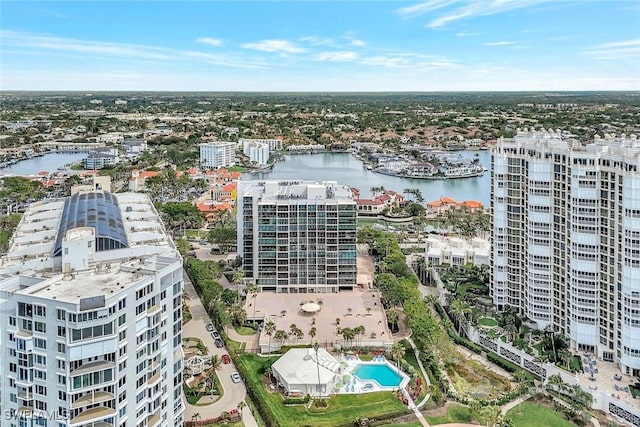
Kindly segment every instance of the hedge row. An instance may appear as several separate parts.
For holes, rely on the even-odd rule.
[[[234,350],[230,347],[228,347],[228,351],[239,373],[244,379],[245,384],[248,396],[255,406],[256,409],[262,420],[267,427],[277,427],[278,423],[272,415],[264,399],[260,395],[259,390],[260,388],[264,389],[264,385],[260,382],[256,384],[255,376],[250,373],[245,365]]]

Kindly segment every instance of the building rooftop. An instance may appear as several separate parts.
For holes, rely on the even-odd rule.
[[[143,262],[152,268],[161,261],[149,261],[155,256],[179,257],[170,238],[166,234],[159,216],[148,197],[138,193],[124,193],[114,194],[98,191],[87,193],[80,193],[65,199],[33,203],[25,213],[11,240],[8,252],[0,258],[0,279],[20,274],[29,276],[52,277],[62,274],[62,242],[95,238],[95,251],[88,251],[85,245],[84,254],[87,258],[87,272],[82,272],[83,282],[74,284],[86,290],[89,285],[87,278],[101,274],[116,276],[119,266],[125,266],[129,263]],[[104,235],[108,245],[101,248],[98,242]],[[118,244],[109,245],[110,239],[117,239]],[[95,282],[101,282],[102,278],[95,278]],[[136,263],[136,268],[143,266]]]
[[[595,135],[594,140],[587,144],[580,143],[569,133],[551,129],[545,130],[524,129],[518,129],[514,138],[499,138],[494,152],[509,148],[535,148],[541,150],[560,150],[575,153],[580,156],[606,157],[615,156],[640,163],[640,139],[634,134],[627,135],[623,134],[607,133],[602,136]]]
[[[327,200],[342,202],[347,202],[351,204],[355,204],[351,190],[348,186],[340,185],[335,181],[292,181],[256,181],[240,182],[238,193],[239,197],[249,195],[260,196],[261,202],[266,203],[272,203],[276,201],[282,201],[291,200],[296,202],[311,201],[315,203]]]

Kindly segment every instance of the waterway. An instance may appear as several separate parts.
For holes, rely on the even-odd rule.
[[[369,197],[371,187],[383,186],[387,189],[401,193],[408,188],[420,188],[425,201],[432,201],[447,196],[459,201],[468,200],[476,200],[482,202],[488,209],[490,198],[490,171],[486,171],[481,177],[453,179],[431,180],[403,178],[379,174],[368,170],[363,166],[362,162],[348,153],[323,153],[319,154],[308,154],[288,155],[274,165],[271,171],[260,173],[243,173],[243,180],[283,180],[294,179],[298,180],[335,181],[341,184],[361,189],[361,197]],[[473,159],[477,154],[480,164],[490,170],[490,153],[487,149],[480,151],[464,151],[458,152],[465,157]]]
[[[55,172],[60,167],[80,161],[87,157],[87,153],[80,153],[76,152],[72,153],[57,152],[55,153],[48,153],[41,156],[21,161],[1,170],[0,168],[0,175],[21,175],[26,176],[31,175],[35,175],[42,171],[47,171],[51,173]]]

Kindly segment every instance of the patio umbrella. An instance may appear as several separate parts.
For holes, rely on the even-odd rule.
[[[310,302],[302,305],[301,308],[304,312],[310,313],[314,313],[320,310],[320,305],[316,303]]]

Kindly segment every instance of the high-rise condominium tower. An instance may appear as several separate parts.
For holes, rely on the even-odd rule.
[[[559,131],[538,132],[518,131],[516,138],[499,140],[492,155],[491,203],[493,223],[492,248],[492,298],[499,309],[511,306],[543,328],[549,327],[569,338],[573,349],[596,353],[602,360],[618,362],[623,371],[634,376],[640,372],[640,141],[635,137],[607,135],[584,145],[568,137],[563,139]]]
[[[282,292],[336,292],[342,289],[352,289],[356,284],[356,206],[349,188],[332,182],[292,181],[241,181],[238,186],[238,253],[242,255],[245,278],[253,280],[261,289]]]
[[[167,236],[156,211],[147,196],[135,193],[112,194],[98,190],[86,193],[78,193],[64,200],[34,203],[25,213],[12,239],[9,252],[0,259],[0,405],[3,409],[1,426],[99,426],[104,427],[153,426],[183,426],[181,329],[182,325],[182,260]]]

